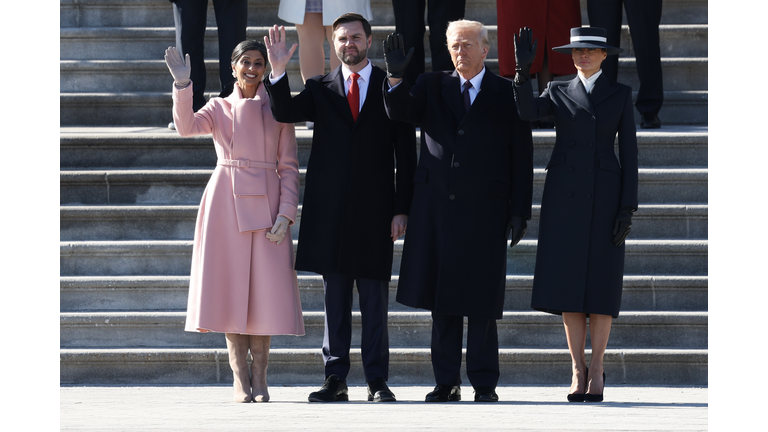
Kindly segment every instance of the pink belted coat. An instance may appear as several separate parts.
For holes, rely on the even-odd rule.
[[[202,196],[196,223],[185,331],[214,332],[260,335],[305,335],[290,229],[280,246],[265,237],[279,214],[288,217],[292,226],[297,216],[299,177],[294,125],[275,122],[272,116],[267,94],[262,84],[253,99],[243,98],[238,85],[228,98],[213,98],[195,114],[192,107],[192,86],[173,90],[173,116],[178,133],[183,136],[212,134],[218,159],[217,165]]]

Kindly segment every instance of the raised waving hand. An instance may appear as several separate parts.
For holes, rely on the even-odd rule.
[[[290,49],[286,49],[286,35],[284,26],[280,26],[274,25],[269,31],[269,37],[264,36],[264,42],[267,49],[268,59],[272,70],[271,75],[273,78],[277,78],[285,72],[287,65],[299,44],[294,43]]]

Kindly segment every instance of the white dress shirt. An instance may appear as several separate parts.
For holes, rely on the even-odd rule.
[[[578,76],[586,89],[587,93],[591,93],[591,91],[597,79],[602,73],[602,69],[595,73],[590,77],[586,78],[581,71],[578,71]]]
[[[468,80],[464,79],[459,73],[460,83],[460,89],[463,93],[464,88],[464,84],[467,80],[471,82],[472,86],[469,90],[470,104],[474,103],[474,101],[477,96],[478,95],[482,80],[486,71],[485,65],[482,70],[478,74],[472,78]]]
[[[372,72],[372,64],[369,59],[365,59],[368,63],[362,70],[358,72],[359,77],[357,81],[359,90],[359,111],[361,111],[367,94],[368,85],[370,81],[370,77]],[[352,71],[349,70],[346,65],[342,64],[342,73],[344,78],[345,88],[345,97],[349,92],[352,81],[351,75]],[[285,76],[287,72],[285,72],[278,77],[273,78],[271,73],[270,76],[270,83],[274,84]]]

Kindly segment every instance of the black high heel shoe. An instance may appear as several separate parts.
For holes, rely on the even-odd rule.
[[[587,402],[603,402],[603,394],[605,385],[605,375],[604,371],[602,375],[603,379],[603,391],[599,394],[593,394],[585,393],[584,396],[584,401]]]
[[[568,394],[567,397],[568,402],[584,402],[585,400],[585,393],[575,393],[573,394]],[[585,379],[588,380],[588,368],[586,368],[586,370]]]

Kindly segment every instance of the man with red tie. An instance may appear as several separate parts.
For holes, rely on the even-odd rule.
[[[391,277],[394,241],[405,233],[411,203],[416,157],[415,129],[412,125],[390,120],[385,111],[381,89],[387,74],[368,60],[367,51],[371,45],[371,27],[367,20],[358,14],[345,14],[335,20],[332,27],[334,48],[342,64],[328,74],[307,79],[303,92],[292,98],[285,69],[297,45],[287,48],[284,28],[275,25],[264,39],[272,71],[264,81],[273,115],[277,121],[289,123],[314,121],[312,148],[307,167],[295,270],[319,273],[323,276],[325,295],[325,333],[322,351],[326,378],[321,389],[308,395],[311,402],[348,401],[346,378],[350,368],[352,285],[357,284],[362,318],[362,359],[369,401],[395,401],[395,396],[387,386],[389,353],[387,323],[389,281]]]

